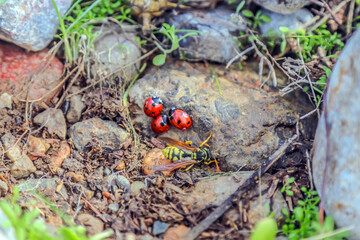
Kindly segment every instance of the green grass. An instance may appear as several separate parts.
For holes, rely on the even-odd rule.
[[[52,0],[59,18],[60,26],[60,33],[54,36],[64,41],[64,49],[66,62],[73,64],[81,56],[88,57],[90,50],[94,48],[94,40],[99,33],[94,32],[94,26],[106,18],[111,17],[120,22],[128,21],[132,23],[136,23],[131,18],[130,13],[131,9],[125,6],[126,0],[84,0],[79,0],[74,3],[63,18],[61,17],[54,0]]]
[[[42,200],[56,213],[64,220],[67,224],[57,229],[56,233],[54,236],[48,233],[47,227],[45,221],[40,216],[40,210],[35,207],[25,208],[19,205],[18,201],[19,199],[19,189],[15,186],[13,196],[9,198],[9,202],[3,199],[0,199],[0,207],[9,220],[1,223],[3,228],[9,227],[13,227],[14,229],[17,240],[100,240],[111,236],[114,232],[110,231],[106,231],[91,237],[86,236],[86,227],[77,225],[68,219],[65,215],[60,213],[58,209],[48,200],[38,193],[34,193]],[[35,201],[30,205],[36,206]]]
[[[319,218],[319,211],[318,206],[320,199],[317,192],[312,190],[309,190],[302,186],[301,190],[304,195],[304,200],[299,200],[296,206],[292,212],[289,212],[285,209],[282,210],[283,213],[287,218],[284,225],[282,227],[282,233],[286,236],[291,240],[304,239],[302,238],[314,237],[318,235],[328,234],[329,238],[325,239],[338,240],[342,239],[348,235],[348,231],[336,233],[335,230],[335,226],[333,218],[330,216],[326,216],[324,223],[320,223]]]

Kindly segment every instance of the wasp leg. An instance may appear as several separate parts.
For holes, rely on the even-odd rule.
[[[207,143],[212,136],[212,132],[210,132],[210,135],[205,141],[200,144],[200,148],[204,146],[202,145],[205,145],[209,147],[209,145]]]
[[[206,161],[203,162],[207,165],[208,165],[214,162],[215,162],[217,170],[217,172],[220,172],[220,168],[219,167],[218,162],[215,158],[214,160]]]
[[[184,143],[190,146],[192,146],[192,141],[185,141]]]
[[[189,166],[184,169],[181,169],[181,171],[185,172],[191,169],[194,165],[195,164],[193,164]]]

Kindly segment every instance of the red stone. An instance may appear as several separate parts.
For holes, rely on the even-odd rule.
[[[55,56],[51,61],[49,65],[45,68],[45,67],[51,57],[46,57],[48,50],[46,49],[40,52],[28,52],[12,44],[0,43],[0,93],[7,92],[22,99],[26,98],[26,92],[28,92],[28,100],[39,99],[48,93],[50,94],[47,95],[44,100],[49,99],[59,92],[60,88],[55,89],[54,88],[59,84],[63,69],[63,65]],[[49,93],[53,89],[53,91]]]

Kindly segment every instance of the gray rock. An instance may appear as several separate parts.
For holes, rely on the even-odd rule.
[[[6,0],[0,7],[0,39],[11,42],[28,50],[37,51],[46,47],[53,39],[59,25],[59,20],[56,12],[51,0],[41,1],[15,0]],[[56,4],[62,17],[63,17],[73,0],[55,0]]]
[[[97,59],[95,63],[92,68],[92,74],[97,77],[103,77],[112,72],[115,75],[119,75],[127,80],[131,79],[137,74],[137,70],[140,66],[140,61],[127,67],[123,69],[119,69],[122,67],[137,59],[141,56],[141,52],[135,39],[135,34],[129,31],[126,31],[127,27],[125,24],[122,28],[114,23],[110,28],[103,26],[99,29],[97,29],[100,33],[98,37],[94,40],[95,47],[94,56]]]
[[[77,160],[73,158],[65,158],[62,164],[62,168],[66,169],[71,172],[76,172],[81,170],[86,167],[85,166]]]
[[[188,197],[186,197],[185,204],[192,206],[193,209],[200,210],[212,205],[219,205],[231,195],[252,173],[250,172],[238,172],[225,176],[219,176],[201,180],[196,183],[194,189],[188,193]],[[249,204],[247,214],[248,223],[253,224],[257,223],[261,219],[263,218],[266,213],[269,213],[266,204],[274,211],[274,217],[277,222],[284,220],[284,216],[281,212],[282,207],[283,208],[287,209],[287,204],[279,191],[269,199],[264,194],[260,197],[251,197],[259,194],[259,191],[264,191],[269,188],[269,184],[266,182],[270,179],[263,176],[261,186],[257,185],[252,191],[248,192],[248,197],[245,199],[252,199],[249,203],[246,200],[245,204]],[[238,211],[231,211],[224,216],[230,219],[239,219]]]
[[[112,213],[116,213],[119,209],[119,204],[117,203],[111,203],[113,204],[109,204],[108,208]]]
[[[113,121],[108,121],[97,118],[93,118],[74,124],[69,130],[69,134],[76,148],[81,151],[84,151],[85,145],[89,142],[94,138],[99,141],[99,142],[103,148],[107,148],[114,149],[119,147],[121,143],[130,138],[130,134],[120,127]]]
[[[68,111],[66,115],[66,118],[69,123],[75,123],[79,121],[81,117],[81,114],[85,107],[85,105],[83,101],[82,100],[82,96],[79,95],[75,95],[70,98],[70,106]]]
[[[300,101],[301,97],[288,99],[281,98],[276,90],[258,88],[258,66],[254,69],[249,65],[244,71],[234,70],[227,70],[222,66],[212,66],[217,73],[223,96],[219,95],[218,89],[215,80],[209,78],[209,70],[198,63],[195,70],[189,63],[181,62],[171,63],[158,68],[149,69],[148,73],[134,84],[129,93],[130,100],[133,104],[130,109],[134,115],[134,124],[148,137],[157,136],[152,131],[150,125],[151,119],[144,114],[142,109],[145,99],[156,94],[164,101],[164,115],[173,106],[182,109],[188,113],[192,119],[193,126],[185,131],[172,128],[163,135],[183,141],[190,140],[195,143],[203,141],[213,132],[213,137],[209,143],[212,148],[213,155],[221,160],[221,166],[225,169],[236,171],[241,167],[250,170],[255,169],[260,165],[261,159],[272,154],[281,144],[285,140],[293,134],[290,126],[294,126],[299,116],[313,110],[309,103],[308,108],[305,100]],[[283,128],[277,126],[289,126]],[[308,126],[305,122],[303,127]]]
[[[239,50],[238,45],[233,38],[238,36],[240,30],[245,30],[244,26],[233,22],[231,16],[235,12],[221,8],[220,9],[210,10],[201,10],[189,11],[171,17],[169,21],[169,25],[174,25],[178,29],[187,29],[201,31],[198,35],[189,36],[180,41],[180,47],[179,56],[191,59],[203,60],[204,59],[222,63],[226,63],[237,55],[236,50]],[[182,36],[187,33],[180,33],[177,35]]]
[[[139,194],[141,189],[144,188],[145,188],[145,184],[141,181],[134,181],[132,184],[131,182],[130,189],[131,194],[136,195],[138,195]]]
[[[130,184],[129,180],[125,177],[121,175],[120,175],[118,176],[117,176],[115,180],[117,185],[121,190],[122,188],[125,192],[129,192],[130,190]]]
[[[308,10],[304,8],[298,10],[292,14],[287,15],[271,12],[272,11],[263,10],[263,14],[267,15],[271,18],[271,22],[265,22],[261,24],[260,29],[261,34],[268,34],[271,30],[278,35],[280,35],[283,33],[278,29],[281,27],[287,27],[290,31],[298,29],[301,25],[305,24],[313,18],[313,14]]]
[[[9,159],[13,161],[13,163],[10,169],[11,174],[16,178],[18,179],[22,178],[27,177],[32,173],[33,173],[37,170],[36,169],[33,163],[25,153],[23,153],[19,145],[16,145],[16,138],[12,135],[8,133],[8,134],[3,135],[1,138],[2,143],[6,151],[6,155]]]
[[[2,93],[4,94],[0,95],[0,109],[5,108],[12,109],[12,104],[11,106],[12,100],[12,96],[7,93]]]
[[[310,3],[310,0],[253,0],[254,2],[267,9],[274,12],[282,14],[290,14]]]
[[[43,178],[41,179],[34,179],[28,180],[21,184],[19,184],[19,191],[23,192],[37,190],[53,201],[59,201],[66,200],[69,198],[65,187],[62,187],[59,194],[56,191],[56,189],[61,180],[58,178],[51,178],[47,179]]]
[[[155,221],[153,224],[153,228],[152,233],[154,235],[158,235],[164,233],[165,233],[169,226],[169,224],[159,221]]]
[[[65,139],[66,135],[66,122],[63,113],[60,109],[59,109],[50,108],[46,110],[37,115],[34,119],[34,123],[38,124],[39,125],[43,125],[47,127],[48,131],[51,135],[53,133],[55,134],[62,139]]]
[[[325,196],[321,196],[325,202],[325,210],[327,214],[333,216],[338,227],[356,226],[351,230],[351,235],[348,239],[354,240],[359,239],[360,233],[360,228],[356,227],[360,224],[360,182],[359,178],[360,134],[360,92],[358,91],[360,87],[360,69],[359,64],[360,45],[358,44],[360,40],[360,32],[358,29],[346,45],[339,58],[333,70],[330,81],[328,86],[326,106],[327,116],[327,121],[329,125],[329,134],[326,138],[325,117],[323,113],[319,122],[314,143],[313,172],[314,182],[321,195],[324,167],[325,169],[326,145],[330,146],[329,153],[328,171],[324,189]]]
[[[8,190],[8,186],[7,183],[1,180],[0,181],[0,196],[3,197],[5,196]]]

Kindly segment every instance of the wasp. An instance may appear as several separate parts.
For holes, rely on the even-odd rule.
[[[175,139],[170,138],[166,137],[160,137],[159,139],[167,143],[169,145],[165,148],[162,151],[165,157],[175,162],[174,163],[165,165],[155,166],[154,169],[160,171],[171,171],[180,168],[186,167],[185,171],[189,170],[196,163],[202,162],[208,165],[209,164],[215,162],[217,167],[217,171],[219,172],[218,162],[212,158],[212,153],[211,155],[210,147],[207,143],[212,136],[211,132],[210,135],[204,142],[201,142],[198,148],[190,146],[192,143],[188,141],[184,143]]]

